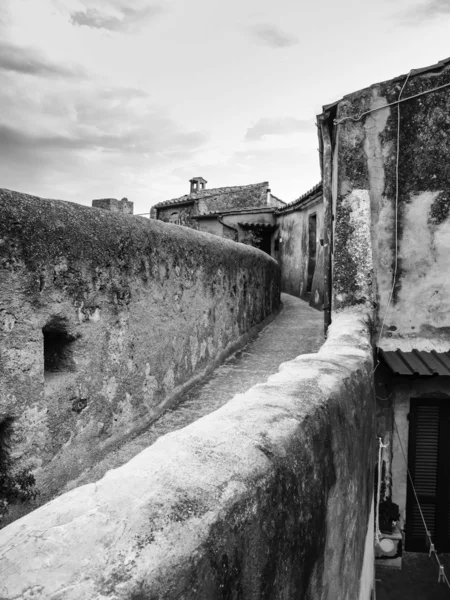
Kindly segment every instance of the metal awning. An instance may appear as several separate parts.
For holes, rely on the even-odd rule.
[[[445,376],[450,376],[450,352],[439,352],[433,351],[429,352],[421,351],[414,349],[409,352],[404,352],[400,350],[392,351],[385,351],[379,348],[379,355],[394,375],[409,376],[434,376],[438,375]]]

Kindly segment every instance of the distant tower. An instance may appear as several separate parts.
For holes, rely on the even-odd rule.
[[[200,177],[195,177],[191,179],[190,180],[190,193],[199,192],[197,191],[203,190],[205,189],[205,185],[207,182],[204,178]]]

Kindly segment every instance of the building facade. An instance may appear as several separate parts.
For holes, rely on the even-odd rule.
[[[166,222],[188,227],[230,239],[234,241],[252,245],[271,255],[271,238],[276,226],[274,214],[277,208],[284,207],[285,203],[272,194],[268,182],[264,182],[256,184],[218,188],[206,188],[207,181],[201,177],[195,177],[190,180],[190,193],[184,196],[155,204],[151,210],[151,217]]]
[[[282,291],[301,298],[309,302],[311,306],[321,310],[323,305],[323,207],[322,184],[321,182],[296,200],[276,210],[275,215],[277,227],[273,235],[273,255],[280,264],[282,279]]]
[[[450,142],[450,58],[439,63],[350,94],[334,104],[326,106],[318,119],[324,198],[325,275],[333,278],[332,308],[334,314],[348,306],[374,307],[374,345],[376,350],[375,391],[378,412],[377,435],[379,439],[380,506],[398,505],[397,533],[406,550],[425,551],[430,547],[430,536],[438,551],[450,552],[450,471],[449,466],[450,354],[450,203],[449,182]],[[395,555],[400,555],[401,544],[396,544]]]

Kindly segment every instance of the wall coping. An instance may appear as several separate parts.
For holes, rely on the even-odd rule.
[[[189,571],[194,564],[202,565],[202,551],[217,523],[226,516],[243,497],[249,498],[248,511],[252,511],[250,499],[264,486],[279,463],[288,460],[292,444],[298,444],[298,436],[306,435],[302,445],[308,446],[311,432],[327,425],[327,415],[340,393],[350,397],[355,386],[352,379],[357,373],[363,389],[371,390],[373,364],[369,315],[365,311],[348,309],[334,315],[327,340],[316,354],[302,355],[280,366],[279,372],[242,394],[237,395],[223,407],[180,430],[165,435],[122,467],[110,471],[99,481],[70,491],[6,527],[0,534],[0,598],[5,599],[42,599],[129,598],[160,597],[164,589],[167,598],[194,598],[199,596],[179,596],[182,585],[189,589]]]

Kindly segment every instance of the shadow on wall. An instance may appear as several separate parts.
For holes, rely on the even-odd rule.
[[[284,364],[280,372],[235,398],[216,411],[182,429],[162,437],[122,467],[109,471],[100,481],[74,489],[3,529],[0,544],[0,597],[16,598],[33,588],[37,600],[56,596],[73,600],[95,597],[158,598],[194,600],[201,598],[216,600],[241,597],[251,600],[289,598],[369,600],[373,582],[373,453],[374,409],[372,383],[373,366],[369,319],[360,313],[336,314],[326,342],[317,354],[304,355]]]
[[[324,213],[322,189],[323,185],[319,184],[295,201],[275,213],[277,228],[272,237],[273,256],[279,261],[281,272],[281,287],[282,291],[301,298],[309,302],[310,306],[322,310],[324,298],[324,260],[323,241]]]
[[[40,492],[39,502],[46,501],[114,447],[146,427],[183,392],[229,352],[251,329],[266,318],[279,304],[279,268],[274,260],[252,248],[158,221],[0,190],[0,235],[4,242],[0,248],[0,297],[9,308],[1,313],[0,344],[4,372],[0,382],[0,417],[13,419],[13,443],[14,469],[30,468]]]

